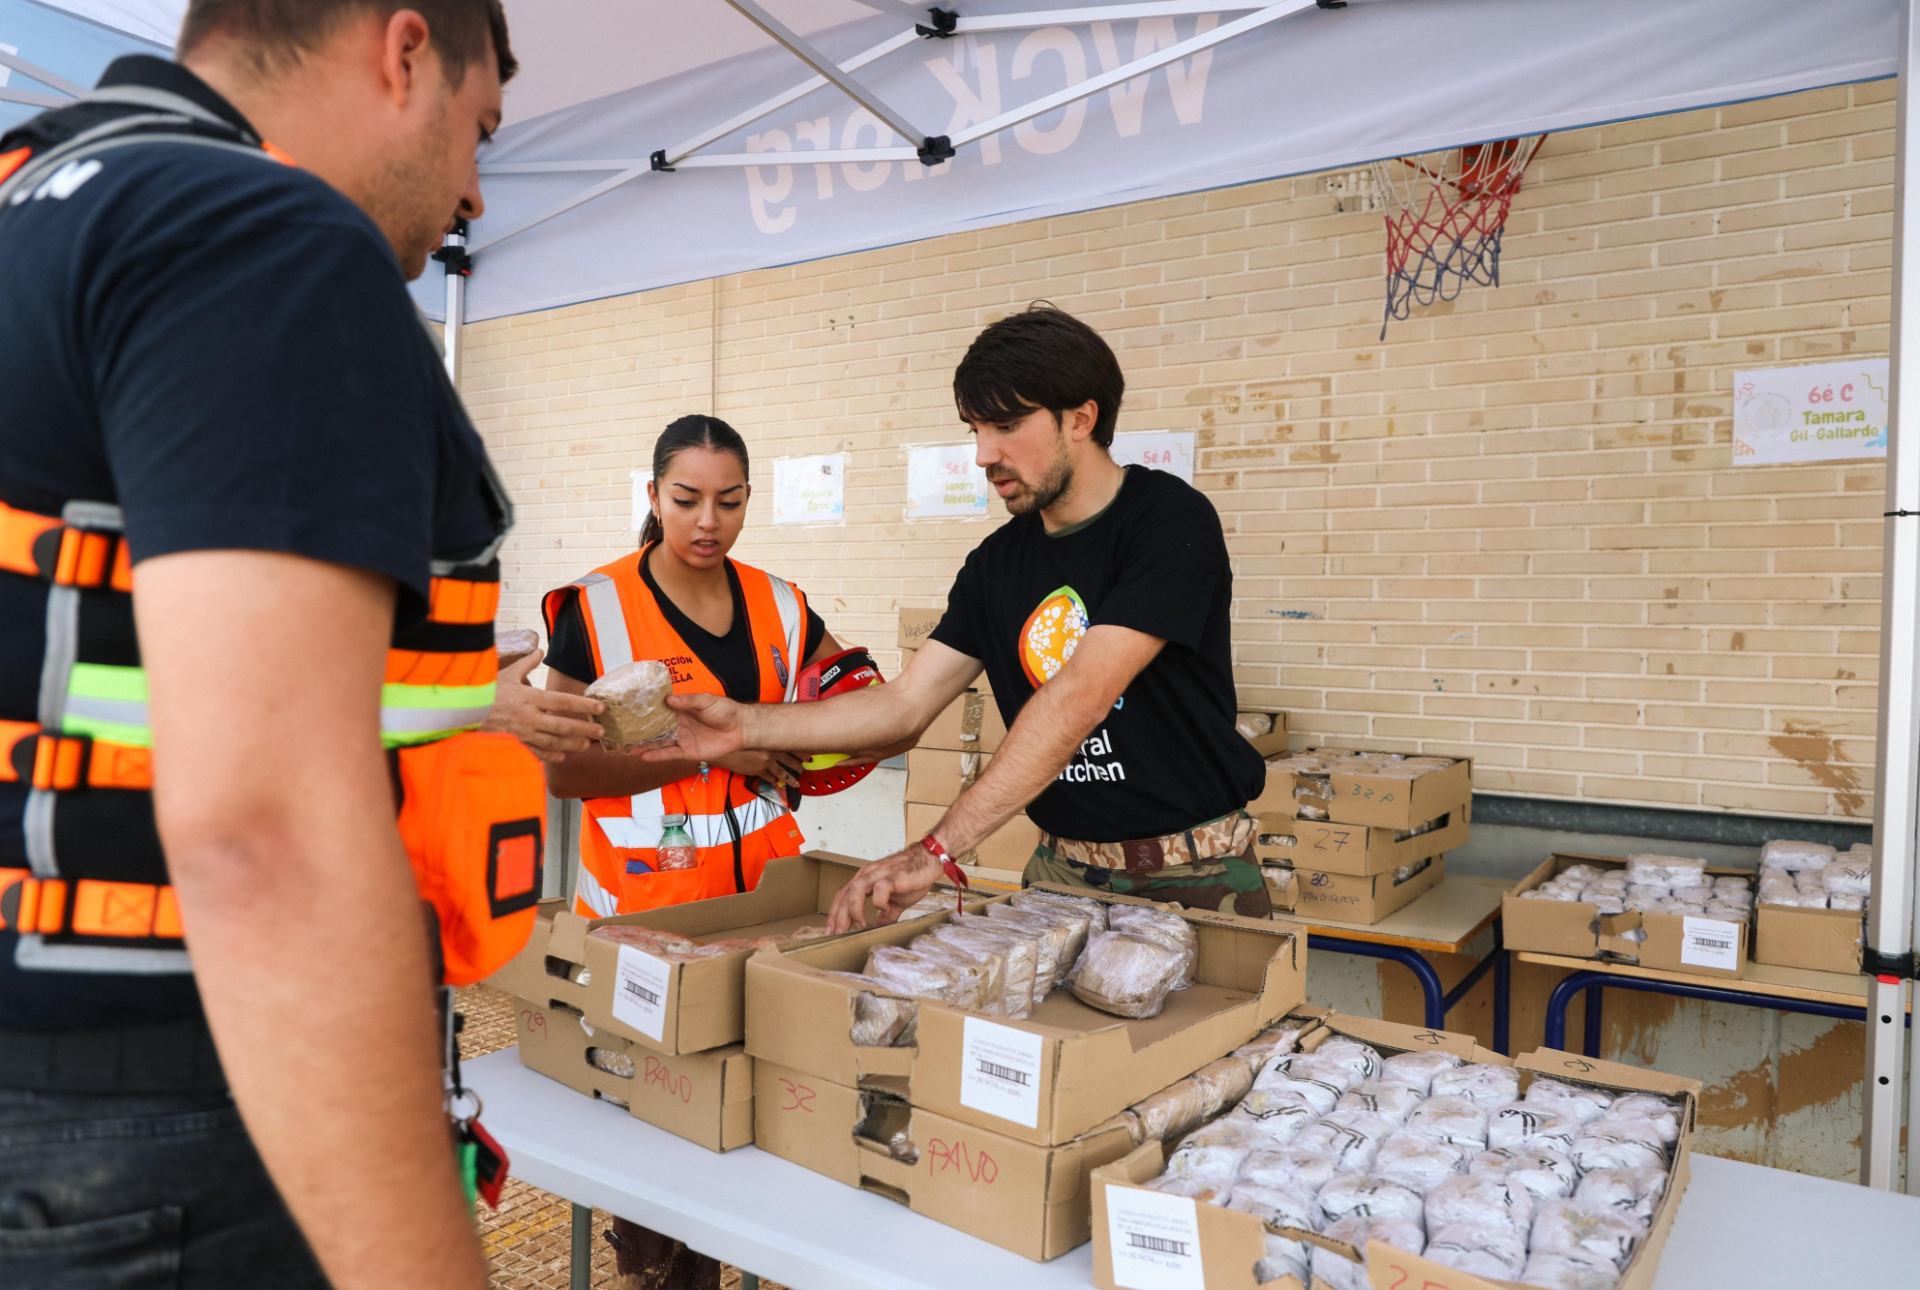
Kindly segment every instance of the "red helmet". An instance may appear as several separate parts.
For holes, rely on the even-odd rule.
[[[797,680],[796,702],[812,701],[854,691],[883,683],[883,679],[869,652],[862,648],[851,648],[810,665],[802,670]],[[805,768],[798,780],[798,792],[804,796],[821,796],[840,792],[859,782],[874,768],[875,763],[848,764],[844,754],[823,754],[806,759],[803,764]]]

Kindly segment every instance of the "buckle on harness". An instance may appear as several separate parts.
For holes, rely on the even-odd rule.
[[[122,588],[130,587],[130,567],[123,534],[109,532],[97,532],[61,523],[38,536],[32,547],[34,560],[42,576],[57,586],[94,589],[113,584]]]
[[[43,732],[31,741],[33,749],[30,777],[31,786],[37,791],[68,791],[85,785],[92,763],[93,737],[84,735],[50,734]]]

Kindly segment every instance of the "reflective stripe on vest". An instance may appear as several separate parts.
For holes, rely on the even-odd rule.
[[[29,869],[0,869],[0,929],[20,934],[14,962],[23,969],[152,974],[190,973],[175,895],[168,884],[115,882],[72,876],[57,861],[54,836],[55,796],[85,790],[151,791],[153,781],[148,686],[143,667],[80,661],[80,598],[85,594],[130,594],[133,582],[120,509],[106,503],[73,502],[55,518],[0,505],[0,572],[35,578],[49,584],[38,722],[0,721],[0,782],[26,782],[30,787],[22,823]],[[497,653],[492,647],[468,651],[389,650],[380,698],[381,745],[387,751],[434,742],[478,727],[488,717],[494,699]],[[443,628],[487,628],[498,604],[497,579],[464,579],[448,574],[431,578],[427,622]],[[47,939],[74,936],[143,942],[125,947]]]
[[[736,866],[749,883],[767,858],[793,853],[797,830],[787,809],[756,794],[742,777],[718,769],[630,798],[590,798],[585,805],[576,907],[612,912],[619,902],[619,876],[654,869],[665,814],[686,814],[693,843],[702,853],[702,865]],[[548,594],[543,603],[549,631],[568,595],[576,596],[596,669],[602,675],[637,658],[688,659],[675,686],[679,692],[720,692],[720,684],[667,622],[642,574],[643,549]],[[761,701],[773,702],[796,695],[805,644],[806,613],[804,596],[789,583],[752,567],[734,564],[746,607]]]

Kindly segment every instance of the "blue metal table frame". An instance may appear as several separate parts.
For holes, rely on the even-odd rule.
[[[1502,1053],[1508,1052],[1511,966],[1503,944],[1501,923],[1497,915],[1492,924],[1494,945],[1451,991],[1445,990],[1436,970],[1420,951],[1409,947],[1350,939],[1331,931],[1314,931],[1309,934],[1309,949],[1350,954],[1400,963],[1412,973],[1423,992],[1424,1024],[1431,1029],[1444,1029],[1448,1014],[1490,971],[1493,975],[1494,1049]]]
[[[1548,1000],[1544,1029],[1545,1047],[1567,1051],[1567,1013],[1575,997],[1586,998],[1582,1054],[1597,1057],[1602,1044],[1604,992],[1609,988],[1842,1020],[1865,1021],[1866,1015],[1864,988],[1857,1002],[1834,997],[1848,995],[1847,985],[1858,979],[1837,974],[1817,974],[1831,979],[1831,984],[1785,983],[1761,979],[1690,977],[1675,973],[1649,973],[1567,957],[1522,952],[1520,961],[1570,969],[1570,974],[1555,987]]]

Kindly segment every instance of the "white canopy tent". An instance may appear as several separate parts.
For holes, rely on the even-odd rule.
[[[1454,145],[1569,129],[1899,74],[1893,315],[1893,424],[1920,424],[1920,395],[1899,379],[1909,340],[1901,322],[1920,287],[1905,271],[1903,247],[1920,244],[1920,208],[1906,193],[1920,155],[1920,108],[1906,92],[1920,44],[1919,0],[1353,0],[1270,0],[1228,4],[1215,0],[949,0],[937,10],[898,0],[585,0],[541,5],[508,3],[522,74],[508,90],[508,123],[482,160],[488,211],[469,233],[475,273],[417,285],[422,306],[447,320],[452,364],[462,323],[1033,218],[1364,163]],[[1907,996],[1920,929],[1914,894],[1920,730],[1920,457],[1893,433],[1888,461],[1873,902],[1864,1181],[1887,1188],[1898,1182]],[[167,44],[186,0],[0,0],[0,126],[87,84],[113,53]],[[1920,1125],[1920,1080],[1913,1080],[1909,1121]]]

